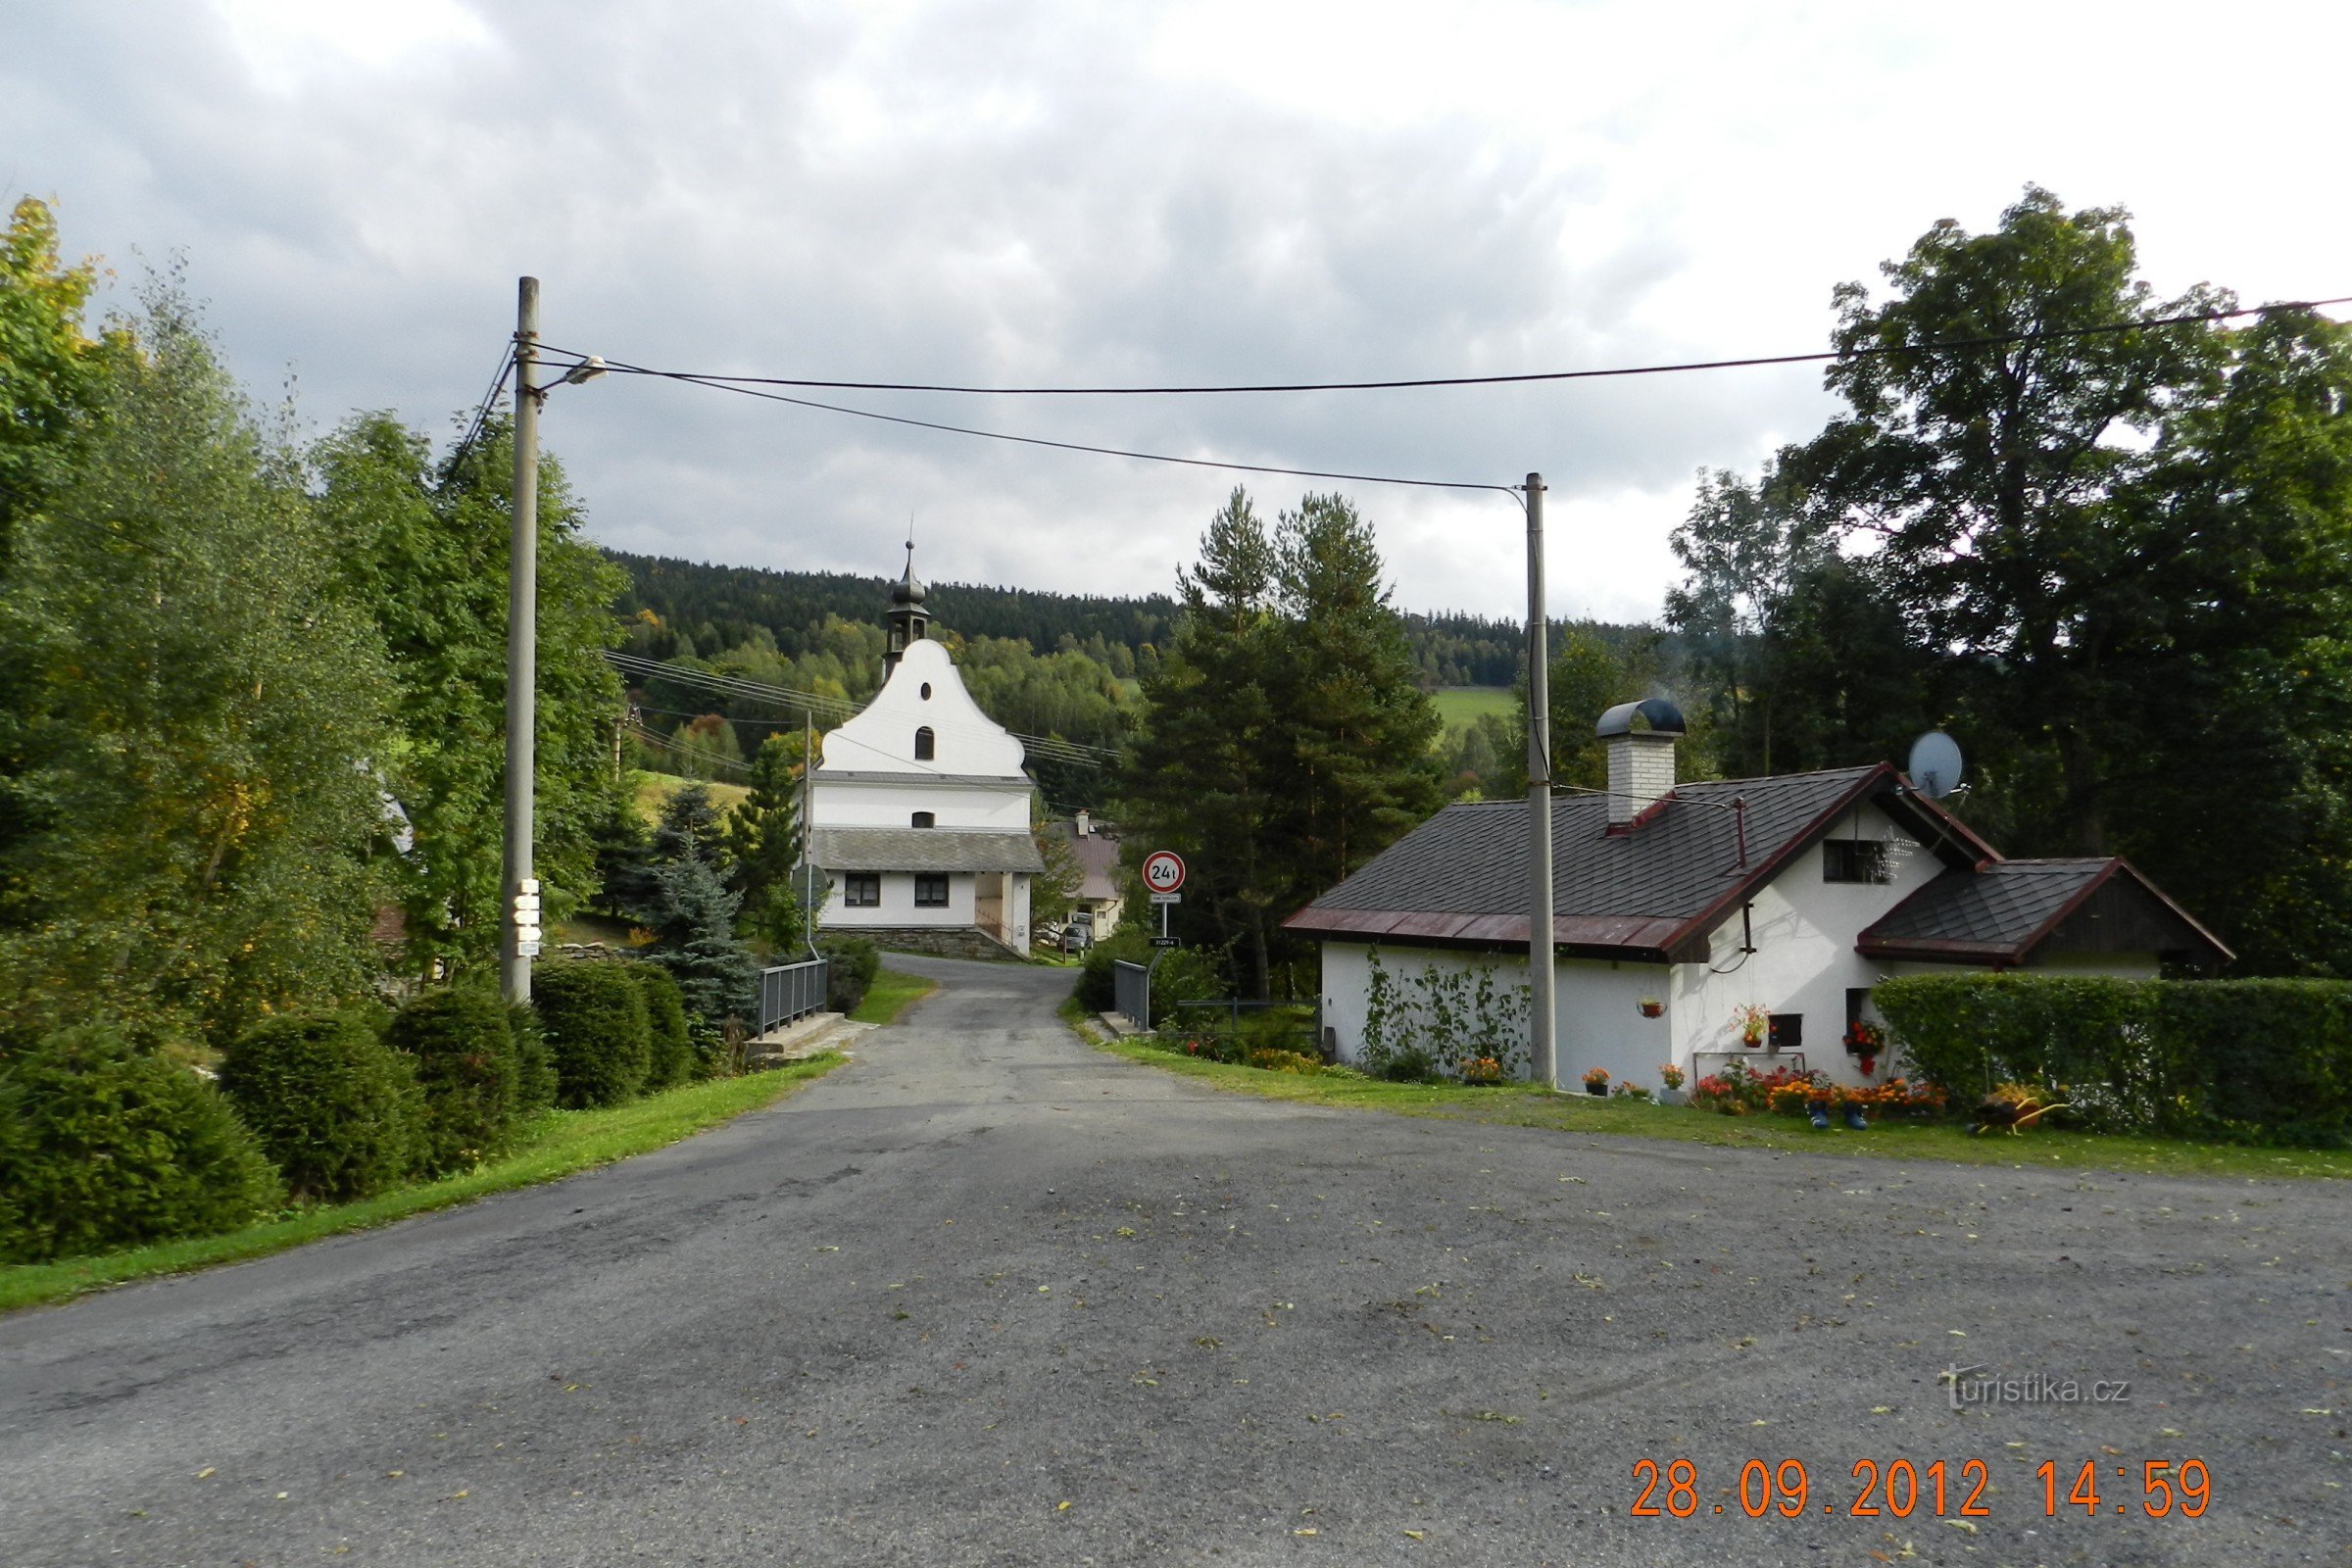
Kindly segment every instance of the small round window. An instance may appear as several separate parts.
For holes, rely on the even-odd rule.
[[[932,695],[932,686],[928,683],[923,683],[920,687],[919,695],[922,700],[929,700]]]

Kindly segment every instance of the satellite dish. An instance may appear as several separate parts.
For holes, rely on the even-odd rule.
[[[1963,765],[1962,755],[1956,742],[1947,733],[1937,730],[1925,733],[1916,739],[1909,754],[1907,773],[1920,793],[1932,799],[1940,799],[1952,793],[1960,785]]]

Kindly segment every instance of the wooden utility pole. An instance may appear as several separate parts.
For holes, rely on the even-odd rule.
[[[1529,599],[1528,639],[1528,843],[1531,873],[1529,946],[1530,1004],[1529,1030],[1530,1071],[1534,1081],[1554,1090],[1558,1088],[1555,1044],[1552,851],[1548,704],[1548,668],[1543,502],[1544,487],[1540,473],[1529,472],[1524,489],[1527,521]]]

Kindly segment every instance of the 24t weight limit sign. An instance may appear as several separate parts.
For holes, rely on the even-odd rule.
[[[1143,860],[1141,874],[1148,890],[1153,894],[1174,894],[1180,890],[1187,876],[1184,860],[1175,852],[1163,851],[1152,852]]]

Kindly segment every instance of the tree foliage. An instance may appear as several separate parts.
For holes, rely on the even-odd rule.
[[[435,460],[428,442],[388,414],[368,414],[348,420],[309,454],[318,511],[334,537],[344,592],[374,617],[390,661],[389,704],[396,737],[381,769],[415,832],[415,846],[393,866],[414,970],[437,960],[458,971],[495,961],[502,914],[503,791],[512,458],[510,426],[494,417],[464,461]],[[600,553],[578,540],[579,514],[558,461],[539,465],[535,860],[550,919],[560,919],[596,891],[595,838],[599,825],[626,809],[611,760],[622,691],[601,653],[619,639],[608,608],[625,582]]]
[[[16,826],[0,849],[0,1006],[60,1021],[115,1009],[164,1031],[232,1038],[265,1009],[359,994],[376,968],[368,939],[383,813],[378,779],[392,749],[381,697],[390,682],[375,627],[338,589],[332,542],[311,514],[290,451],[255,418],[169,276],[155,285],[93,394],[88,428],[39,512],[20,516],[17,560],[0,601],[0,645],[11,649],[18,677],[4,694],[18,773],[10,790]]]
[[[1843,284],[1829,385],[1846,405],[1816,439],[1783,453],[1758,481],[1712,480],[1677,541],[1688,573],[1669,610],[1705,667],[1725,762],[1781,769],[1899,758],[1910,733],[1942,722],[1963,738],[1977,787],[1959,809],[2014,854],[2128,853],[2265,972],[2352,973],[2352,821],[2348,821],[2346,616],[2352,600],[2352,348],[2342,327],[2299,310],[2271,311],[2246,326],[2160,319],[2235,304],[2210,287],[2162,301],[2137,276],[2133,240],[2121,209],[2067,211],[2054,195],[2031,187],[1991,233],[1940,221],[1885,271],[1887,297]]]
[[[1267,529],[1245,493],[1237,488],[1203,534],[1197,565],[1179,572],[1180,614],[1171,644],[1144,688],[1149,713],[1122,777],[1127,842],[1136,854],[1166,847],[1184,853],[1191,866],[1181,917],[1194,936],[1234,951],[1243,983],[1266,996],[1284,950],[1275,930],[1283,916],[1348,874],[1433,810],[1441,795],[1432,745],[1440,721],[1416,678],[1369,526],[1342,497],[1311,495]]]

